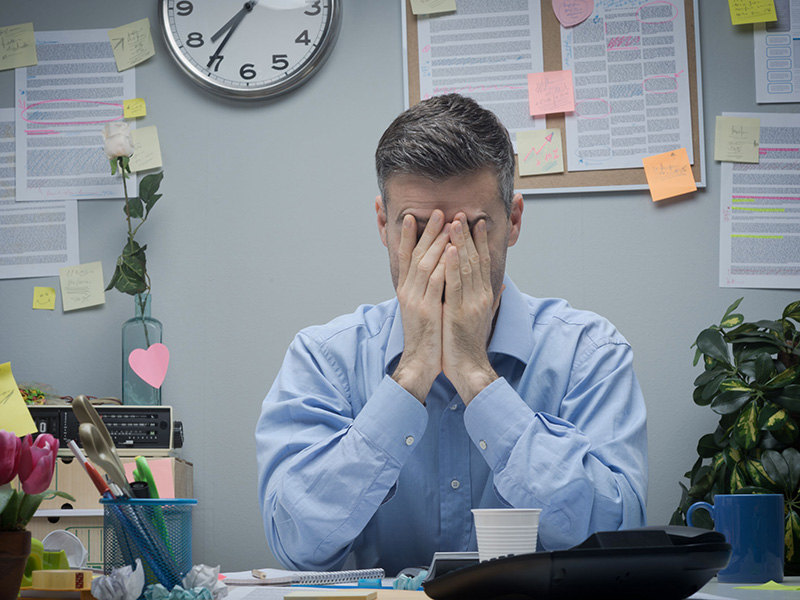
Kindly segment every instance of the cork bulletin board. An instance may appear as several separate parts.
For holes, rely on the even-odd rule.
[[[607,169],[569,172],[565,159],[565,173],[520,176],[518,169],[515,178],[515,189],[525,194],[546,193],[567,193],[597,191],[636,190],[649,189],[643,168]],[[685,21],[688,65],[689,98],[691,114],[691,129],[694,161],[692,171],[698,187],[705,187],[705,181],[702,106],[702,92],[700,88],[700,63],[697,45],[697,25],[695,0],[673,0],[673,4],[682,2]],[[551,0],[541,0],[541,9],[544,71],[558,71],[562,69],[561,45],[561,26],[554,13]],[[419,58],[418,53],[417,18],[412,12],[409,0],[403,0],[405,4],[405,24],[406,60],[408,83],[408,107],[420,102]],[[546,115],[546,129],[561,129],[563,143],[567,144],[564,113]]]

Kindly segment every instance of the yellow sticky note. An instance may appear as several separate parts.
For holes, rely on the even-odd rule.
[[[675,150],[648,157],[642,159],[647,180],[653,201],[658,201],[697,190],[685,147]]]
[[[412,13],[416,15],[425,15],[446,12],[451,12],[456,10],[456,0],[411,0],[411,5]]]
[[[59,271],[63,310],[67,311],[99,305],[105,302],[103,277],[102,272],[102,264],[99,260],[91,263],[61,268]]]
[[[54,310],[56,293],[54,288],[50,287],[44,287],[34,286],[33,305],[33,309]]]
[[[529,109],[531,115],[541,115],[574,111],[574,93],[572,75],[572,71],[548,71],[528,74]]]
[[[564,172],[561,131],[557,129],[546,129],[544,130],[530,130],[517,132],[516,138],[517,144],[519,172],[521,176],[528,175],[537,175]]]
[[[19,24],[0,28],[0,70],[4,70],[34,65],[38,63],[35,37],[32,23]]]
[[[37,431],[35,423],[22,397],[12,372],[10,362],[0,364],[0,429],[12,432],[20,437]]]
[[[141,171],[161,167],[163,163],[160,148],[157,130],[156,126],[143,127],[132,130],[132,136],[134,144],[134,153],[130,160],[129,166],[132,172]]]
[[[735,25],[777,21],[777,17],[774,0],[728,0],[732,24]]]
[[[154,55],[155,51],[150,29],[149,19],[147,18],[110,30],[108,33],[118,70],[123,71],[140,63]]]
[[[714,160],[721,161],[752,163],[759,163],[760,118],[749,118],[726,116],[717,116],[716,120]]]
[[[144,99],[138,98],[126,100],[123,103],[124,118],[128,119],[131,118],[137,118],[146,116],[146,105]]]

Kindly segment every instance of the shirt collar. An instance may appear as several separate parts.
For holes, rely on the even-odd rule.
[[[503,354],[511,356],[525,363],[532,354],[533,340],[531,317],[525,297],[506,274],[504,280],[505,288],[503,292],[493,335],[488,348],[489,354]],[[403,350],[404,342],[402,320],[398,302],[395,297],[394,302],[394,318],[386,347],[384,366],[385,371],[388,375],[393,371],[397,361]]]

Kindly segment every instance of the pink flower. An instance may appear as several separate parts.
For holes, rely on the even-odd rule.
[[[40,434],[34,442],[29,434],[22,440],[18,472],[23,491],[28,494],[38,494],[46,491],[51,482],[55,466],[59,443],[51,434]]]
[[[14,433],[3,430],[0,430],[0,486],[12,481],[17,474],[19,462],[21,441]]]

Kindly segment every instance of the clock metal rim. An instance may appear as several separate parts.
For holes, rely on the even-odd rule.
[[[340,0],[330,0],[330,11],[328,32],[314,55],[302,68],[276,83],[249,88],[238,87],[211,80],[181,53],[173,36],[169,21],[169,0],[160,0],[159,19],[163,37],[171,56],[186,75],[195,83],[204,89],[227,98],[254,100],[272,98],[286,93],[300,86],[316,73],[329,57],[338,38],[342,19],[342,4]]]

